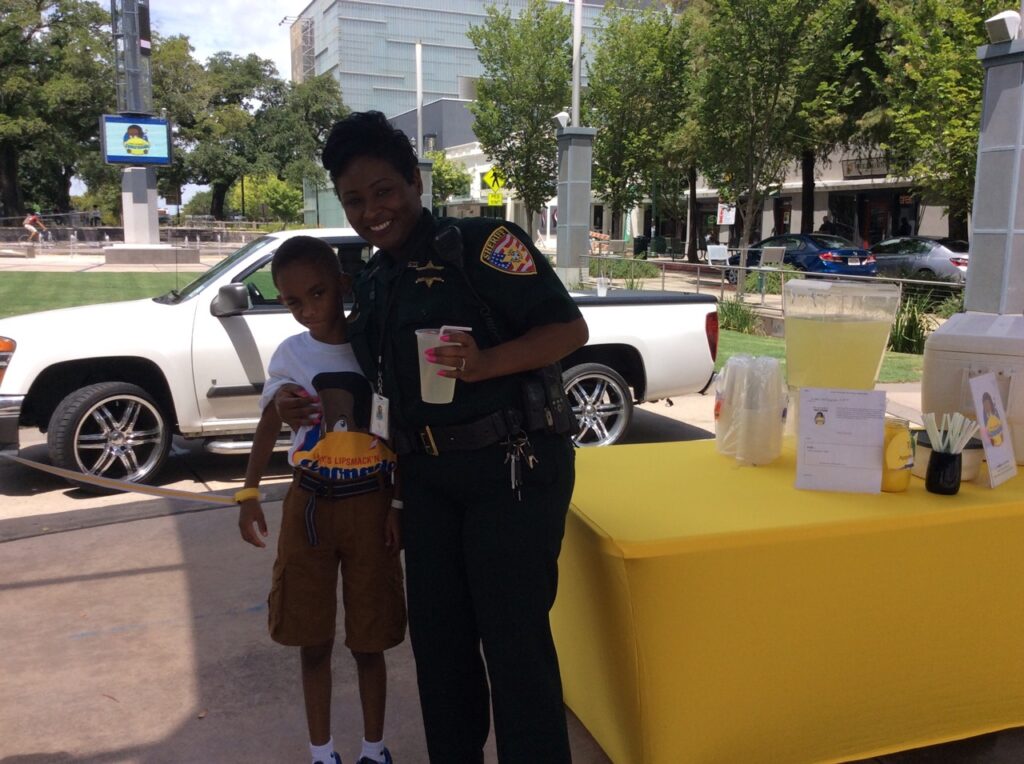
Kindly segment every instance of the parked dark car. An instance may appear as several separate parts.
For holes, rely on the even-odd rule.
[[[822,233],[806,234],[786,234],[765,239],[749,248],[747,254],[747,267],[756,267],[760,262],[761,250],[766,247],[786,247],[783,262],[801,271],[842,275],[872,276],[876,274],[875,258],[868,251],[837,235]],[[738,253],[729,258],[730,266],[738,266],[741,260]],[[730,283],[735,283],[737,271],[731,270],[726,273]]]
[[[927,280],[948,280],[960,283],[965,281],[970,256],[968,243],[958,239],[910,236],[887,239],[874,245],[870,251],[875,257],[879,274],[896,278],[911,278]]]

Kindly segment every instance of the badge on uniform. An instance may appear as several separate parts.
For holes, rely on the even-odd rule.
[[[514,275],[535,275],[537,271],[536,264],[528,246],[502,225],[494,231],[487,240],[482,248],[480,258],[483,263],[502,272]]]
[[[386,397],[378,393],[374,393],[372,397],[372,414],[370,426],[370,432],[375,435],[386,440],[389,438],[389,402]]]

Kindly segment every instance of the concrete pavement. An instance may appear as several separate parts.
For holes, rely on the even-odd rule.
[[[93,497],[55,478],[0,460],[0,598],[0,674],[0,764],[59,762],[235,762],[253,764],[308,761],[296,651],[274,645],[266,635],[266,593],[274,552],[254,549],[239,541],[234,509],[213,508],[199,497],[191,504],[126,495]],[[426,762],[411,652],[407,642],[389,653],[388,743],[399,764]],[[626,442],[663,442],[714,437],[713,396],[693,396],[639,406]],[[179,440],[160,483],[197,492],[232,493],[240,484],[246,457],[216,456]],[[1024,733],[1013,731],[871,760],[887,764],[982,762],[996,764],[1024,761]],[[335,657],[334,736],[344,760],[355,761],[360,735],[355,675],[351,660],[340,645]],[[99,254],[51,255],[18,262],[0,253],[0,270],[108,270]],[[919,421],[921,394],[917,385],[885,385],[890,413]],[[265,485],[272,538],[277,528],[288,469],[279,456]],[[604,764],[609,761],[570,712],[568,718],[576,764]],[[46,462],[46,448],[41,434],[25,430],[25,457]],[[206,253],[199,271],[227,253]],[[492,740],[487,761],[496,761]]]

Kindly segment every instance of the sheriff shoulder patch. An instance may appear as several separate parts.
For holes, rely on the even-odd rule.
[[[481,251],[480,258],[481,262],[497,270],[514,275],[536,275],[537,269],[530,248],[503,226],[496,229],[486,241]]]

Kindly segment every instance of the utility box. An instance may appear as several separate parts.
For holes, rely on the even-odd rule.
[[[921,397],[922,411],[935,413],[940,420],[943,413],[958,413],[976,420],[969,382],[970,377],[990,372],[995,374],[1001,396],[1004,402],[1017,463],[1024,464],[1024,315],[1003,315],[974,312],[954,314],[928,338],[925,345]]]

